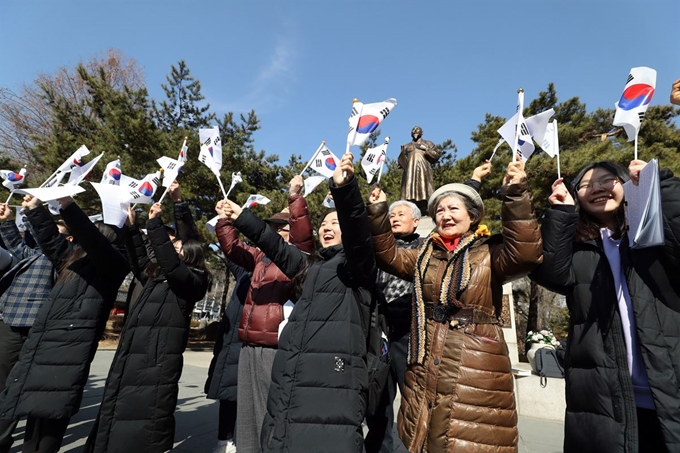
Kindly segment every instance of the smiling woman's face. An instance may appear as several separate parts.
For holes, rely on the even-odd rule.
[[[324,248],[339,244],[341,243],[341,233],[340,226],[338,221],[337,212],[332,212],[327,215],[323,219],[319,229],[319,237],[321,244]]]
[[[602,168],[595,168],[586,172],[576,188],[578,200],[580,208],[597,220],[601,224],[606,225],[616,218],[616,213],[624,199],[624,191],[620,180],[612,173]]]

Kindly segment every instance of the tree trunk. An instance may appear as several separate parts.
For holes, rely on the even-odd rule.
[[[527,323],[526,332],[532,331],[535,332],[538,330],[538,310],[540,295],[540,289],[539,285],[533,281],[530,281],[529,304]],[[525,344],[525,354],[529,348]]]

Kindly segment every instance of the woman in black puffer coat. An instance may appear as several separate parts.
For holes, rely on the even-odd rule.
[[[127,260],[114,248],[115,233],[107,225],[95,226],[71,198],[60,199],[61,215],[78,245],[73,244],[60,234],[56,224],[47,209],[35,198],[27,196],[24,203],[26,218],[32,227],[42,251],[59,271],[59,276],[50,294],[50,299],[41,308],[27,339],[22,348],[19,360],[10,373],[5,391],[0,396],[0,417],[11,419],[28,416],[23,452],[49,453],[58,451],[71,416],[78,412],[90,366],[121,283],[129,271]]]
[[[202,299],[208,287],[209,277],[201,245],[195,240],[180,241],[171,239],[160,217],[161,205],[157,203],[150,209],[147,232],[157,263],[150,263],[138,229],[132,224],[129,229],[128,249],[133,261],[133,271],[145,287],[135,303],[121,334],[119,345],[108,375],[99,414],[84,451],[116,453],[129,452],[162,453],[172,449],[175,429],[174,416],[178,394],[178,385],[183,363],[182,355],[186,347],[191,316],[195,302]],[[135,223],[131,209],[129,223]]]
[[[599,453],[680,452],[680,285],[677,278],[680,265],[680,180],[667,169],[659,170],[665,243],[659,246],[644,248],[631,248],[624,218],[624,191],[621,185],[630,178],[636,179],[646,162],[633,160],[628,171],[613,162],[596,162],[588,165],[575,177],[570,191],[559,179],[554,183],[548,210],[542,223],[543,263],[531,273],[531,278],[548,289],[565,295],[570,314],[568,338],[565,357],[566,405],[564,451],[568,453]]]
[[[367,371],[365,360],[366,342],[362,320],[369,320],[369,310],[377,272],[367,217],[358,185],[353,175],[352,154],[346,153],[337,167],[330,184],[337,211],[329,212],[323,217],[319,233],[322,248],[317,256],[312,258],[287,243],[264,222],[229,200],[223,203],[224,214],[234,220],[234,226],[255,243],[294,283],[304,277],[300,296],[281,335],[272,371],[272,382],[268,396],[267,411],[261,433],[262,452],[311,453],[360,453],[363,449],[363,434],[361,426],[366,411]]]

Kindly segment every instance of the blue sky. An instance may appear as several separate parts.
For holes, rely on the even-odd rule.
[[[352,98],[371,103],[395,96],[399,103],[380,129],[392,138],[389,156],[396,159],[399,145],[410,140],[410,129],[417,124],[424,128],[424,138],[439,142],[451,137],[464,157],[474,146],[469,137],[487,113],[509,117],[514,111],[517,87],[525,88],[527,103],[554,81],[560,101],[578,95],[588,108],[611,107],[619,98],[631,66],[650,66],[658,71],[657,89],[652,104],[667,103],[672,81],[680,77],[679,0],[498,1],[391,1],[289,0],[285,1],[77,0],[46,1],[4,0],[0,4],[0,86],[16,90],[42,72],[50,73],[115,48],[142,65],[151,97],[162,99],[161,85],[175,62],[184,58],[194,76],[201,81],[204,94],[216,112],[256,110],[263,128],[256,135],[255,147],[280,156],[284,163],[293,152],[309,158],[322,139],[339,156],[343,152]]]

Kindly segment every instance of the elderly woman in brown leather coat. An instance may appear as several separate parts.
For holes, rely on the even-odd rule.
[[[542,240],[534,212],[522,161],[509,163],[502,187],[502,234],[488,237],[476,232],[484,213],[484,204],[476,191],[462,184],[447,184],[436,190],[428,200],[428,213],[435,220],[436,228],[418,250],[397,248],[390,227],[384,193],[375,190],[369,197],[368,213],[377,261],[380,268],[398,277],[414,281],[414,298],[405,388],[398,419],[399,435],[410,453],[431,452],[518,452],[517,418],[508,348],[497,320],[501,312],[502,284],[528,274],[542,259]]]

